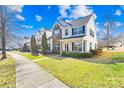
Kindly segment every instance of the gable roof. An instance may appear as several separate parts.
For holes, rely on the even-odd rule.
[[[93,15],[92,13],[91,15],[90,15],[83,17],[80,18],[72,21],[71,22],[67,22],[62,19],[57,21],[57,23],[58,23],[62,26],[64,27],[69,26],[74,26],[85,25],[87,22],[88,24],[88,22]]]
[[[60,20],[58,20],[57,23],[64,27],[66,26],[70,26],[72,25],[62,19]]]

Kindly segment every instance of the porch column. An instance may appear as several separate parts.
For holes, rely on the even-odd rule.
[[[85,41],[85,46],[86,44],[85,48],[86,46],[86,52],[90,52],[90,46],[88,41]]]
[[[84,50],[84,42],[86,41],[82,40],[82,52],[86,52]]]
[[[62,41],[60,41],[60,53],[61,55],[63,50],[62,49]]]
[[[69,52],[72,52],[72,42],[69,42]]]
[[[89,52],[89,45],[87,41],[86,40],[82,40],[82,52]]]

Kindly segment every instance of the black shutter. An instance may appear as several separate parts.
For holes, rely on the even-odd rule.
[[[83,34],[85,34],[85,26],[83,26]]]
[[[85,47],[86,49],[85,44],[86,44],[84,40],[83,45],[83,50],[85,53]]]
[[[72,35],[74,35],[74,28],[72,28]]]
[[[72,51],[74,51],[74,43],[72,43]]]

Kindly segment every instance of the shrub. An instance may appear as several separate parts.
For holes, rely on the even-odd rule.
[[[90,50],[93,55],[100,55],[102,53],[102,49],[99,49],[95,50]]]
[[[88,58],[93,56],[93,54],[91,53],[84,53],[72,52],[63,52],[62,55],[65,56],[69,57],[82,58]]]

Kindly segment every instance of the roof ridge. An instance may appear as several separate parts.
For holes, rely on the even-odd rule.
[[[70,22],[69,23],[73,22],[74,21],[80,20],[93,15],[94,14],[91,14],[83,17],[81,17],[77,19],[73,20]]]
[[[72,25],[71,24],[67,22],[63,19],[59,19],[61,20],[68,24],[68,25]],[[65,26],[63,25],[58,21],[57,21],[60,25]]]

